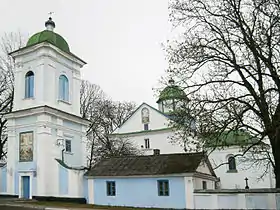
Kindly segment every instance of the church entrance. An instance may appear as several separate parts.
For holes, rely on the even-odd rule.
[[[30,176],[22,176],[22,197],[25,199],[29,199],[30,197]]]

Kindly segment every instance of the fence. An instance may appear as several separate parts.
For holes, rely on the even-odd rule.
[[[237,189],[228,190],[222,189],[224,190],[194,190],[194,208],[197,209],[267,209],[280,210],[280,189],[247,189],[249,190]]]

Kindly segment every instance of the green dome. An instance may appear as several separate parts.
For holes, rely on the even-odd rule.
[[[44,30],[44,31],[37,33],[32,36],[29,39],[26,46],[29,46],[41,43],[46,41],[52,44],[57,47],[63,51],[70,53],[69,45],[68,44],[63,37],[56,33],[52,31],[48,30]]]
[[[163,89],[160,94],[157,103],[161,102],[159,101],[174,99],[186,99],[186,93],[181,89],[177,86],[173,84],[171,85],[170,85]]]

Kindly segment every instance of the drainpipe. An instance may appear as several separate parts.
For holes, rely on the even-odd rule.
[[[62,161],[64,164],[64,153],[65,149],[63,149],[62,152]]]

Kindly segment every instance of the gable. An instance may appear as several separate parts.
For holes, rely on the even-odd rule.
[[[202,161],[199,165],[196,171],[196,172],[200,172],[200,173],[212,175],[212,174],[209,168],[207,163],[204,161]]]
[[[148,126],[148,130],[158,130],[168,128],[169,122],[168,116],[151,106],[145,103],[142,103],[130,117],[127,121],[126,121],[118,128],[112,133],[115,134],[120,134],[137,132],[144,131],[144,124],[146,124],[142,122],[142,112],[143,108],[148,110],[149,121]]]

